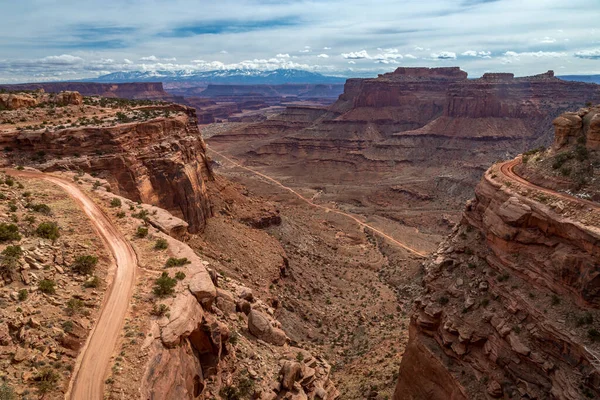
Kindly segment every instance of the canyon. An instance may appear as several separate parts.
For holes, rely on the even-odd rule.
[[[525,78],[490,73],[472,80],[459,68],[401,68],[375,79],[349,79],[337,101],[329,105],[333,88],[211,87],[207,98],[200,91],[176,104],[160,99],[123,99],[35,88],[0,94],[0,161],[7,211],[0,214],[2,224],[14,224],[24,238],[8,240],[24,247],[0,286],[0,299],[8,314],[0,324],[0,362],[6,372],[1,378],[20,394],[38,391],[48,398],[74,397],[78,386],[95,379],[89,398],[427,399],[550,398],[575,399],[600,395],[597,298],[598,241],[597,168],[598,117],[599,85],[561,81],[552,72]],[[56,183],[97,207],[110,226],[135,252],[135,275],[117,280],[133,285],[131,292],[113,290],[115,276],[125,265],[80,210],[78,201],[52,185]],[[116,294],[130,308],[113,322],[115,347],[107,350],[97,379],[80,375],[79,365],[100,348],[94,334],[107,326],[100,313]],[[30,217],[57,222],[61,236],[52,240],[37,237]],[[97,254],[99,262],[92,273],[79,273],[74,259],[84,254]],[[38,284],[47,280],[56,282],[56,293],[44,293]],[[38,215],[34,211],[44,201],[52,212]],[[86,312],[76,309],[74,298],[84,301]],[[92,291],[84,283],[95,279],[98,285]]]

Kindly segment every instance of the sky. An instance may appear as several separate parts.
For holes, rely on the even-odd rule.
[[[400,66],[459,66],[473,78],[488,72],[512,72],[519,76],[531,75],[553,69],[558,74],[600,74],[600,0],[249,0],[24,0],[18,1],[0,0],[2,19],[0,26],[0,83],[81,79],[121,71],[185,70],[200,71],[241,68],[269,70],[281,68],[301,69],[337,76],[370,76],[391,71]]]

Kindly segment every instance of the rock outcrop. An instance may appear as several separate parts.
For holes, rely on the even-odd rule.
[[[600,150],[600,106],[583,108],[576,112],[571,112],[563,113],[552,122],[555,128],[555,134],[554,149],[559,150],[564,147],[571,145],[577,144],[578,140],[584,143],[588,150]]]
[[[207,195],[205,183],[212,175],[205,152],[206,148],[198,128],[195,112],[192,108],[172,104],[168,105],[143,106],[136,115],[151,115],[130,122],[128,117],[121,116],[122,121],[112,118],[106,122],[98,120],[87,126],[76,125],[68,128],[61,125],[51,129],[49,124],[35,130],[25,129],[0,134],[0,143],[18,150],[11,154],[15,163],[29,163],[40,154],[36,167],[47,171],[69,169],[75,169],[95,174],[109,182],[113,192],[133,200],[155,205],[168,210],[188,223],[190,233],[200,232],[211,215],[210,203]],[[80,101],[80,95],[67,92],[56,96],[57,101],[76,103]]]
[[[446,242],[441,245],[432,259],[424,264],[424,292],[417,300],[411,322],[409,343],[401,365],[394,399],[478,399],[501,398],[550,398],[571,399],[592,398],[600,394],[597,334],[600,281],[598,275],[600,252],[599,208],[583,207],[576,199],[568,200],[510,181],[496,165],[487,172],[476,189],[476,199],[467,203],[462,222]]]
[[[0,85],[0,90],[15,91],[33,91],[42,89],[46,92],[57,93],[67,91],[75,91],[80,93],[84,96],[97,96],[115,98],[156,100],[173,101],[175,97],[164,91],[163,84],[159,82],[110,83],[70,82],[56,82],[54,83],[38,83],[7,85]]]

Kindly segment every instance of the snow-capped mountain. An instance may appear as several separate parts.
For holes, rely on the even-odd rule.
[[[347,78],[339,77],[327,76],[317,73],[302,70],[292,69],[280,69],[267,71],[261,70],[234,69],[230,70],[225,70],[205,71],[205,72],[186,70],[172,71],[140,71],[118,72],[112,73],[94,78],[86,79],[87,82],[115,83],[130,82],[193,82],[209,84],[278,84],[295,83],[318,84],[327,84],[344,83]]]

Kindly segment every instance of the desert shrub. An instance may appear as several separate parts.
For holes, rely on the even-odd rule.
[[[438,300],[438,301],[441,305],[445,305],[446,304],[449,302],[449,298],[445,296],[441,296]]]
[[[44,394],[56,388],[56,384],[60,378],[59,374],[52,369],[48,367],[43,369],[34,376],[34,381],[40,393]]]
[[[168,243],[166,239],[160,238],[156,240],[154,248],[156,250],[163,250],[168,248]]]
[[[600,341],[600,332],[597,330],[593,328],[588,330],[588,337],[591,341],[596,342]]]
[[[177,280],[181,280],[185,279],[186,276],[184,272],[178,271],[180,272],[176,272],[175,277]]]
[[[153,289],[154,294],[160,297],[163,297],[174,293],[174,289],[177,283],[177,279],[171,278],[167,272],[163,272],[161,276],[155,281],[155,285]]]
[[[556,156],[555,157],[552,166],[553,169],[560,169],[563,165],[564,163],[573,158],[573,154],[571,153],[561,153]]]
[[[98,288],[100,285],[100,280],[98,276],[93,276],[92,278],[84,282],[83,286],[86,288]]]
[[[113,207],[121,207],[122,203],[120,199],[118,198],[113,198],[110,203],[110,206]]]
[[[17,396],[14,391],[12,387],[10,386],[5,382],[3,382],[0,386],[0,400],[17,400]]]
[[[85,275],[91,274],[94,270],[98,262],[98,257],[90,255],[83,255],[77,257],[71,267],[74,271],[79,273]]]
[[[147,210],[143,209],[137,213],[133,213],[132,216],[139,219],[146,220],[149,214]]]
[[[577,326],[588,325],[592,324],[594,320],[593,316],[591,313],[587,312],[585,314],[577,318]]]
[[[0,242],[17,241],[21,239],[21,235],[19,234],[17,225],[13,224],[0,223]]]
[[[73,331],[73,329],[74,325],[72,321],[68,320],[66,321],[64,321],[61,325],[63,330],[68,333]]]
[[[553,294],[551,298],[551,303],[553,306],[561,304],[560,303],[560,298],[555,294]]]
[[[178,266],[182,266],[190,263],[190,261],[186,258],[178,258],[170,257],[167,261],[165,265],[166,268],[176,267]]]
[[[561,175],[565,176],[569,176],[571,173],[571,168],[566,166],[564,166],[560,168],[560,171]]]
[[[18,245],[9,245],[3,250],[1,254],[6,257],[15,258],[19,258],[23,253],[22,248]]]
[[[56,292],[55,288],[56,284],[53,280],[45,279],[39,281],[38,286],[39,290],[44,293],[49,294],[55,294]]]
[[[584,145],[578,144],[575,149],[575,158],[579,161],[581,162],[587,160],[589,157],[589,153],[587,149]]]
[[[27,205],[27,209],[28,208],[36,212],[46,215],[50,215],[51,213],[51,209],[48,205],[44,204],[34,204],[32,203]]]
[[[85,305],[83,301],[79,299],[75,298],[71,298],[67,303],[67,310],[66,310],[69,315],[73,315],[79,313],[83,309]]]
[[[136,231],[136,236],[139,238],[144,238],[148,236],[148,228],[143,226],[139,226]]]
[[[10,187],[14,186],[15,183],[14,179],[8,176],[7,176],[4,181],[5,184]]]
[[[54,241],[60,237],[60,234],[58,224],[55,222],[43,222],[38,225],[36,230],[36,234],[40,237]]]
[[[153,309],[150,314],[161,317],[165,315],[169,312],[169,307],[164,304],[159,304],[161,305],[155,304],[154,303]]]
[[[25,301],[28,297],[28,293],[27,289],[20,289],[18,293],[18,297],[19,301]]]

